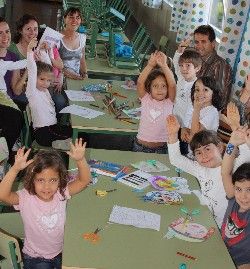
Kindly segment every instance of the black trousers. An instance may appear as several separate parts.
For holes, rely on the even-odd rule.
[[[18,110],[8,106],[2,105],[0,103],[0,122],[1,136],[5,137],[8,147],[10,153],[14,144],[19,136],[24,122],[22,113]]]

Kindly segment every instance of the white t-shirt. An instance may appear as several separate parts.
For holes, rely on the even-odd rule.
[[[168,151],[170,163],[175,166],[192,175],[196,177],[201,187],[202,201],[207,204],[212,213],[219,228],[221,227],[224,215],[227,208],[228,202],[226,198],[226,194],[224,188],[221,175],[221,166],[214,168],[207,168],[202,166],[196,161],[191,160],[181,154],[180,151],[179,141],[173,144],[168,144]],[[237,167],[246,162],[250,160],[250,149],[249,149],[246,144],[240,146],[240,156],[236,159],[234,167]]]
[[[43,91],[36,89],[37,77],[37,67],[33,56],[33,52],[27,53],[28,80],[27,84],[26,93],[27,98],[29,102],[29,106],[30,106],[33,125],[33,128],[37,128],[41,127],[50,126],[56,124],[57,122],[55,107],[54,103],[48,90]]]

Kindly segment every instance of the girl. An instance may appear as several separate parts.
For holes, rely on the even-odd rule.
[[[51,65],[39,61],[36,63],[34,59],[34,52],[31,50],[37,46],[37,41],[35,37],[30,43],[28,47],[27,58],[28,76],[28,80],[26,93],[31,111],[34,133],[35,138],[38,143],[43,146],[53,146],[54,148],[58,148],[57,144],[65,146],[60,149],[67,149],[69,145],[69,139],[66,138],[72,137],[72,128],[68,126],[61,126],[57,124],[56,113],[54,103],[48,91],[48,87],[49,87],[53,78],[52,67]],[[64,144],[59,141],[64,140],[67,139]]]
[[[191,140],[190,147],[196,160],[191,160],[181,154],[180,151],[178,137],[178,133],[180,126],[175,116],[171,115],[167,119],[168,145],[169,160],[171,164],[196,177],[200,185],[201,191],[201,203],[207,205],[211,211],[219,228],[221,227],[222,222],[227,206],[226,194],[221,179],[221,168],[223,148],[222,143],[215,131],[203,130],[195,134]],[[236,167],[245,162],[250,154],[250,149],[245,145],[240,145],[240,153],[244,152],[244,154],[240,154],[236,162]]]
[[[156,52],[151,55],[147,65],[143,70],[138,79],[137,84],[137,90],[139,97],[141,100],[141,117],[137,137],[134,142],[133,151],[138,151],[152,153],[159,153],[163,154],[167,152],[167,144],[166,146],[167,139],[165,121],[167,116],[172,113],[173,103],[175,97],[176,87],[174,76],[167,64],[167,56],[161,52]],[[157,65],[162,69],[154,69]]]
[[[228,201],[228,206],[224,218],[221,231],[223,240],[224,240],[230,254],[238,269],[250,269],[250,254],[249,250],[250,228],[250,157],[249,152],[247,163],[242,164],[233,174],[234,161],[238,152],[237,147],[241,144],[245,142],[249,143],[250,139],[250,129],[240,127],[240,128],[232,132],[231,137],[227,145],[225,154],[222,163],[222,178]],[[247,152],[243,153],[247,155]]]
[[[62,33],[64,36],[61,41],[59,53],[63,61],[64,67],[63,71],[65,76],[72,79],[81,80],[87,78],[87,68],[85,60],[85,51],[86,35],[76,32],[82,21],[81,11],[77,8],[71,7],[66,10],[64,17],[64,21],[65,27]]]
[[[23,257],[24,269],[29,269],[50,268],[61,269],[64,227],[66,215],[66,204],[68,199],[73,195],[83,190],[89,182],[90,178],[90,171],[84,156],[86,143],[83,143],[81,139],[76,139],[75,145],[71,144],[71,151],[67,152],[70,157],[75,160],[79,172],[79,176],[75,181],[67,182],[67,171],[62,159],[56,151],[41,151],[31,160],[27,160],[30,149],[24,154],[24,148],[18,150],[14,164],[10,169],[0,184],[0,200],[12,205],[20,211],[24,226],[25,236],[23,251],[24,255]],[[16,192],[11,191],[12,186],[18,173],[27,167],[26,173],[24,179],[24,189]]]
[[[210,130],[217,131],[219,124],[219,112],[218,112],[221,108],[221,100],[220,91],[217,86],[215,80],[211,77],[201,77],[196,80],[191,90],[191,99],[194,107],[190,107],[187,113],[187,118],[192,120],[189,124],[190,132],[190,136],[188,136],[185,142],[189,142],[194,134],[200,131],[205,129]],[[183,133],[181,137],[186,137]]]

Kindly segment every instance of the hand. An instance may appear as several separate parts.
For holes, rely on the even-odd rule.
[[[167,118],[166,122],[167,128],[167,133],[169,136],[173,135],[177,135],[180,128],[180,125],[177,119],[174,115],[169,115]]]
[[[233,102],[229,102],[227,106],[227,117],[226,115],[227,122],[233,131],[239,128],[240,126],[240,115],[237,107]]]
[[[250,129],[247,129],[246,132],[245,137],[245,141],[249,148],[250,148]]]
[[[246,133],[247,129],[247,126],[240,126],[240,127],[232,132],[231,135],[229,142],[236,146],[238,146],[245,143],[246,141],[247,131]]]
[[[179,53],[183,53],[186,48],[190,45],[191,40],[189,39],[184,39],[179,45],[177,50]]]
[[[157,63],[156,60],[157,51],[155,51],[155,52],[151,54],[147,64],[152,67],[152,68],[156,66]]]
[[[50,48],[48,43],[45,41],[41,43],[39,47],[39,49],[49,50],[49,48]]]
[[[190,142],[191,134],[191,130],[188,128],[181,128],[181,140],[188,143]]]
[[[28,149],[25,154],[24,151],[25,151],[25,147],[21,147],[23,148],[18,149],[17,154],[15,156],[15,161],[13,167],[12,167],[17,173],[25,168],[34,161],[32,159],[28,161],[27,160],[28,156],[31,150],[32,149]]]
[[[29,44],[28,43],[27,51],[29,52],[33,50],[33,48],[35,48],[36,47],[38,43],[37,38],[32,38]]]
[[[205,102],[205,100],[200,98],[196,96],[194,96],[194,100],[193,105],[194,110],[199,111],[202,109]]]
[[[77,162],[78,161],[84,160],[83,159],[85,155],[86,143],[85,141],[84,144],[82,138],[75,140],[75,144],[71,143],[71,147],[70,151],[67,152],[67,153],[71,158]]]
[[[163,52],[159,51],[158,53],[157,51],[156,58],[156,63],[162,68],[166,66],[167,66],[167,57]]]

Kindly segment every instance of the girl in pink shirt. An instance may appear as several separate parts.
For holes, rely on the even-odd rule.
[[[68,182],[67,170],[61,157],[56,151],[39,151],[33,159],[28,160],[30,149],[25,153],[23,148],[19,149],[15,158],[15,162],[3,179],[0,183],[0,200],[8,204],[13,205],[19,210],[24,224],[25,237],[23,251],[23,257],[24,269],[52,268],[61,269],[62,263],[62,252],[63,246],[64,228],[66,216],[66,204],[68,199],[73,195],[81,191],[86,187],[90,180],[90,170],[85,158],[85,149],[86,143],[83,143],[82,139],[76,139],[75,144],[71,144],[71,150],[67,153],[76,163],[80,175],[74,181]],[[18,173],[27,167],[24,179],[24,188],[16,192],[11,191],[13,183],[16,178]]]
[[[151,55],[147,65],[143,70],[138,79],[137,84],[137,90],[141,103],[141,117],[137,136],[134,142],[133,151],[137,151],[151,153],[160,153],[162,154],[167,153],[167,135],[165,122],[168,115],[172,114],[173,104],[175,98],[176,88],[175,80],[172,72],[167,65],[167,57],[163,52],[157,51]]]

